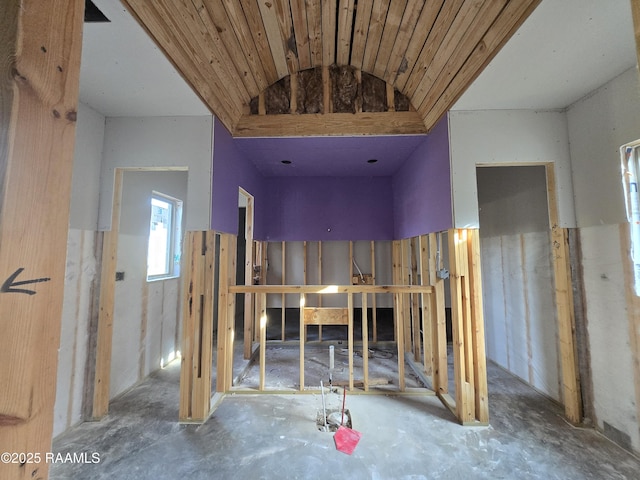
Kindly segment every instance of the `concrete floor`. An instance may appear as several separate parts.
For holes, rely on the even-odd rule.
[[[111,403],[109,415],[100,422],[81,424],[54,440],[54,452],[98,453],[101,461],[95,464],[56,464],[51,466],[50,478],[55,479],[236,479],[305,478],[392,479],[640,479],[640,460],[615,445],[592,429],[573,428],[563,420],[561,408],[493,364],[488,364],[491,420],[490,427],[461,427],[437,398],[430,396],[347,395],[347,408],[351,411],[354,429],[363,434],[352,456],[336,451],[332,433],[318,431],[315,418],[322,407],[320,394],[286,395],[228,395],[204,425],[178,425],[179,362],[174,362]],[[328,408],[339,408],[342,396],[333,392],[327,397]]]

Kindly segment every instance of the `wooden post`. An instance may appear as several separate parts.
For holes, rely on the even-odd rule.
[[[410,352],[412,343],[411,324],[411,319],[410,310],[411,306],[410,301],[410,294],[403,293],[401,295],[402,309],[401,308],[402,316],[401,318],[404,323],[403,329],[405,337],[404,339],[405,351]],[[401,242],[401,270],[400,285],[410,285],[410,272],[411,268],[409,258],[410,239],[403,239]]]
[[[180,388],[180,400],[179,417],[181,421],[204,421],[210,410],[212,362],[213,356],[213,310],[215,239],[215,231],[199,232],[187,232],[184,244],[185,254],[183,277],[183,331]]]
[[[372,336],[372,340],[374,343],[377,342],[377,308],[376,295],[374,292],[372,295],[372,329],[373,331]],[[372,240],[370,244],[371,268],[372,281],[372,285],[376,285],[376,273],[375,250],[375,241]]]
[[[231,388],[232,382],[233,337],[234,329],[235,299],[235,294],[229,294],[228,287],[235,284],[235,252],[236,238],[233,234],[220,233],[218,293],[218,327],[216,392],[226,392]]]
[[[442,234],[431,233],[429,236],[429,282],[434,288],[434,292],[431,297],[432,303],[432,314],[436,316],[432,320],[433,356],[434,360],[433,381],[433,388],[439,395],[448,394],[448,370],[447,349],[446,326],[445,303],[444,280],[438,277],[437,270],[442,268],[442,257],[438,258],[439,245],[441,249],[442,241]]]
[[[489,423],[487,374],[483,308],[479,231],[467,229],[468,246],[469,278],[471,317],[473,368],[475,375],[474,381],[475,393],[475,418],[482,423]]]
[[[451,298],[452,312],[454,371],[456,391],[456,415],[462,424],[473,422],[475,418],[475,413],[473,379],[473,371],[469,371],[471,366],[469,362],[468,353],[469,338],[467,328],[470,323],[468,308],[467,267],[467,248],[466,243],[467,239],[465,230],[452,229],[448,232]]]
[[[266,358],[266,329],[267,325],[266,304],[266,294],[260,294],[259,302],[260,308],[260,346],[260,367],[259,388],[260,392],[264,390],[265,386]]]
[[[93,395],[92,418],[97,419],[101,418],[108,413],[110,383],[114,304],[115,302],[115,277],[117,265],[117,256],[120,216],[120,209],[123,180],[123,169],[115,169],[114,176],[114,187],[112,207],[111,230],[103,233],[103,242],[100,289],[99,308],[96,347],[96,360]]]
[[[435,295],[435,291],[430,294],[421,294],[422,328],[423,358],[423,362],[425,374],[429,376],[433,376],[433,368],[434,362],[432,333],[433,335],[433,316],[435,313],[432,309],[433,304],[432,299]],[[427,235],[421,235],[418,240],[418,247],[420,254],[420,285],[431,285],[429,271],[429,252]]]
[[[304,293],[301,293],[299,303],[299,342],[300,365],[299,367],[300,371],[300,375],[299,390],[302,391],[304,390],[304,352],[305,348],[304,327],[304,313],[305,297]]]
[[[421,345],[420,328],[419,294],[410,294],[411,312],[412,334],[412,348],[415,362],[420,362]],[[414,237],[410,240],[410,282],[413,286],[418,284],[417,276],[418,278],[417,239],[418,238]]]
[[[401,252],[401,242],[396,240],[392,241],[392,279],[394,285],[400,285],[402,282],[402,278],[401,271],[402,273]],[[394,329],[394,341],[398,342],[397,335],[399,329],[397,323],[402,321],[402,303],[400,294],[394,294],[393,297],[394,305],[393,309]]]
[[[3,0],[0,4],[0,152],[0,273],[3,284],[0,294],[0,383],[3,392],[0,396],[0,449],[4,452],[29,452],[43,455],[50,452],[56,387],[56,374],[60,336],[74,146],[84,2],[68,0],[41,2],[30,0]],[[38,464],[0,463],[0,478],[15,479],[47,478],[48,466],[44,461]]]
[[[245,285],[252,285],[254,261],[253,240],[254,199],[252,195],[241,189],[241,192],[245,197],[247,201],[246,211],[245,246]],[[252,354],[253,337],[255,321],[253,305],[253,295],[249,294],[244,294],[244,359],[250,359]]]
[[[284,343],[285,339],[286,317],[286,294],[283,293],[281,296],[282,307],[281,312],[281,339]],[[286,245],[285,241],[282,241],[281,244],[282,257],[281,262],[281,267],[282,271],[281,276],[281,281],[282,285],[286,285]]]
[[[362,338],[363,376],[363,387],[365,391],[369,391],[368,358],[368,316],[367,293],[362,293]]]
[[[318,284],[322,286],[322,241],[318,241]],[[318,325],[318,339],[321,343],[322,339],[322,325]],[[318,306],[321,307],[322,305],[322,295],[318,295]]]
[[[354,351],[353,345],[354,337],[354,326],[353,297],[353,293],[348,293],[347,304],[348,302],[348,351],[349,359],[348,357],[349,373],[349,390],[353,392],[354,386],[354,381],[353,370],[354,368],[353,363],[354,357],[353,359]]]
[[[575,321],[573,305],[573,294],[569,259],[570,261],[567,230],[558,226],[558,215],[556,199],[555,176],[553,163],[546,165],[547,189],[549,212],[552,261],[554,270],[555,290],[555,298],[558,326],[563,388],[563,396],[566,418],[574,424],[580,423],[582,419],[582,410],[580,390],[579,373],[577,366],[577,353],[575,337]]]

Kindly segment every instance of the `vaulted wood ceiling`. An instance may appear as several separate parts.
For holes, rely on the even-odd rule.
[[[298,71],[320,66],[349,65],[383,79],[408,97],[428,131],[434,126],[541,1],[540,0],[178,0],[122,0],[210,109],[232,133],[248,109],[249,101],[278,80]]]

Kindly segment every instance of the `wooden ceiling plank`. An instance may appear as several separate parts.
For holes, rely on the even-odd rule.
[[[380,46],[373,69],[373,74],[379,78],[383,78],[385,73],[387,64],[397,37],[407,4],[407,0],[395,0],[390,4],[380,44]]]
[[[353,23],[354,7],[354,0],[340,0],[339,6],[337,32],[338,32],[336,50],[336,59],[335,63],[339,65],[349,65],[350,60],[351,42],[351,36]]]
[[[257,53],[257,55],[261,62],[266,76],[267,86],[275,82],[280,78],[276,66],[262,18],[258,5],[255,0],[240,0],[241,9],[239,8],[237,0],[225,0],[226,9],[230,16],[237,16],[240,23],[243,14],[245,19],[253,40]],[[234,11],[233,15],[229,12]]]
[[[363,61],[362,70],[373,75],[373,71],[381,40],[391,0],[374,0],[365,49]]]
[[[260,72],[255,70],[256,65],[249,65],[249,58],[253,58],[246,54],[240,45],[232,24],[223,5],[221,0],[191,0],[202,21],[206,29],[210,32],[216,30],[219,34],[222,41],[239,76],[246,88],[251,98],[257,95],[263,88],[260,88],[256,77],[261,76]],[[262,75],[260,84],[264,84],[264,75]]]
[[[241,7],[237,1],[225,0],[214,0],[220,2],[225,10],[226,16],[238,40],[241,49],[245,56],[250,67],[259,90],[262,91],[272,83],[267,74],[251,33],[251,29],[243,12]],[[271,58],[270,52],[268,57]]]
[[[367,40],[369,25],[371,18],[371,14],[373,7],[373,0],[359,0],[356,12],[353,39],[351,50],[351,65],[357,69],[362,69],[365,47]]]
[[[307,19],[309,34],[311,61],[312,66],[314,67],[322,65],[323,54],[322,33],[322,0],[306,0],[307,15]]]
[[[423,119],[427,129],[431,130],[439,120],[455,103],[486,66],[495,56],[503,46],[539,4],[541,0],[529,0],[515,1],[511,0],[506,6],[471,54],[467,60],[444,92],[433,105],[424,105],[419,113]]]
[[[290,114],[272,115],[246,115],[242,116],[233,133],[233,137],[273,137],[296,136],[338,136],[361,135],[413,135],[426,133],[426,128],[417,112],[377,112],[375,113],[339,113],[294,115]]]
[[[312,64],[311,59],[310,41],[309,36],[309,30],[307,24],[307,17],[306,4],[305,0],[290,0],[290,8],[293,27],[295,34],[295,41],[299,66],[300,70],[311,68]]]
[[[163,52],[194,91],[231,132],[242,113],[224,93],[224,89],[217,76],[207,80],[194,60],[184,49],[181,42],[176,40],[174,32],[151,3],[143,0],[124,0],[125,5],[131,13]]]
[[[205,72],[215,71],[225,87],[227,93],[242,112],[242,105],[250,101],[251,97],[232,61],[224,43],[216,30],[210,32],[202,21],[196,8],[191,0],[156,0],[158,7],[165,10],[165,22],[171,22],[174,31],[182,33],[176,38],[182,38],[185,43],[185,48],[190,49],[197,61],[202,64]]]
[[[392,47],[384,73],[381,78],[388,82],[393,84],[397,75],[397,70],[401,62],[417,23],[423,10],[425,4],[425,0],[409,0],[405,9],[395,41]]]
[[[448,54],[447,58],[433,61],[422,80],[419,88],[414,96],[415,104],[418,110],[426,103],[433,104],[446,88],[474,49],[481,40],[498,16],[509,0],[492,0],[485,2],[483,10],[478,13],[452,53]]]
[[[413,30],[410,34],[410,38],[406,48],[400,49],[401,45],[397,45],[395,53],[391,56],[387,70],[387,76],[389,80],[394,86],[400,90],[399,81],[406,72],[411,69],[408,67],[413,65],[424,47],[425,41],[432,29],[440,11],[444,0],[435,0],[427,2],[422,10]]]
[[[290,0],[270,0],[266,3],[273,3],[280,28],[280,34],[284,47],[289,74],[299,71],[299,62],[297,52],[293,22],[291,11]]]
[[[264,0],[256,0],[260,11],[263,23],[276,68],[278,79],[285,77],[290,73],[287,64],[287,59],[281,34],[280,27],[280,23],[277,17],[275,5],[271,2]]]
[[[407,84],[412,75],[415,77],[414,72],[426,68],[433,58],[439,48],[451,25],[465,1],[465,0],[453,0],[446,2],[435,22],[418,57],[413,64],[408,64],[413,67],[408,69],[399,75],[396,81],[397,87],[410,98],[412,98],[413,90],[411,90]],[[468,3],[476,0],[466,0]]]
[[[494,8],[503,6],[502,0],[467,0],[451,25],[440,46],[429,63],[421,68],[415,68],[407,83],[406,90],[414,92],[411,96],[412,103],[417,107],[423,102],[436,77],[451,60],[458,48],[467,47],[465,58],[469,55],[477,43],[499,13],[502,8]],[[480,23],[484,29],[473,41],[474,33],[473,27],[474,23]],[[488,12],[493,13],[489,19],[484,14]],[[492,4],[487,8],[482,8],[487,4]]]
[[[322,13],[322,66],[329,66],[335,63],[336,37],[336,20],[337,0],[322,0],[321,15]]]

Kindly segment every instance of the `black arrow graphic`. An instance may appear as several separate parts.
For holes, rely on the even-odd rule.
[[[7,293],[22,293],[30,295],[35,295],[37,291],[25,289],[14,288],[12,287],[23,285],[45,282],[52,280],[48,277],[29,280],[15,282],[16,279],[25,268],[18,268],[2,285],[0,288],[0,292]]]

